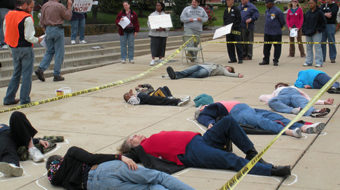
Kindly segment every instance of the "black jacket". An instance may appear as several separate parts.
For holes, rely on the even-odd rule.
[[[51,181],[52,185],[59,186],[63,187],[69,190],[78,190],[83,189],[84,186],[82,185],[84,176],[84,169],[84,164],[89,167],[98,164],[108,161],[115,160],[120,160],[122,156],[111,154],[92,154],[78,147],[72,146],[74,147],[69,148],[67,152],[59,169]]]
[[[0,3],[0,8],[6,8],[12,10],[15,8],[15,2],[17,1],[13,0],[1,0]]]
[[[323,12],[317,7],[315,11],[308,10],[304,15],[304,21],[302,27],[302,31],[304,35],[308,36],[312,36],[317,32],[322,33],[324,30],[326,26],[326,20]]]
[[[327,24],[336,24],[337,22],[336,20],[338,11],[339,9],[338,5],[335,3],[331,3],[333,4],[327,4],[327,7],[326,4],[322,4],[321,7],[320,6],[322,12],[325,13],[331,12],[332,13],[332,17],[330,18],[325,17],[327,22]]]
[[[241,29],[241,15],[240,11],[237,6],[232,6],[229,13],[228,12],[228,7],[225,9],[223,17],[224,25],[227,25],[233,23],[232,30],[240,31]]]

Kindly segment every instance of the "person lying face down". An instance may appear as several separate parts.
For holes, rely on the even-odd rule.
[[[219,64],[215,64],[206,63],[202,64],[194,65],[182,71],[178,71],[176,73],[173,68],[170,66],[166,69],[168,74],[170,78],[171,79],[192,78],[205,78],[211,76],[220,76],[237,77],[242,79],[243,75],[239,73],[235,73],[235,69],[233,67],[229,66],[224,66]]]
[[[134,161],[124,156],[117,154],[92,154],[81,148],[73,146],[74,147],[69,148],[64,157],[57,155],[50,156],[46,162],[47,176],[52,185],[63,187],[67,189],[86,189],[90,190],[105,189],[119,190],[136,189],[165,189],[192,190],[194,189],[175,178],[165,173],[155,170],[148,169],[141,166],[137,166]]]
[[[147,90],[140,90],[141,87],[144,87],[144,85],[138,85],[141,86],[136,88],[136,92],[135,94],[131,88],[129,91],[123,95],[123,99],[128,103],[134,105],[142,104],[155,105],[164,105],[177,106],[181,106],[187,104],[190,100],[190,96],[186,96],[186,97],[181,99],[173,97],[168,87],[162,87],[158,89],[155,91],[150,91],[151,87],[153,89],[151,85],[149,86]]]
[[[307,94],[301,90],[293,86],[290,86],[286,83],[279,82],[275,85],[275,89],[272,94],[265,94],[260,96],[258,100],[268,103],[268,106],[275,111],[283,113],[287,113],[298,114],[308,103],[311,98]],[[330,108],[323,108],[318,110],[312,107],[303,115],[306,116],[317,117],[321,117],[326,116],[330,112]],[[319,100],[314,104],[332,105],[334,101],[333,97],[326,100]]]
[[[255,128],[261,129],[265,131],[269,131],[274,134],[278,134],[290,121],[290,120],[281,115],[274,112],[262,109],[253,108],[246,104],[235,101],[220,101],[215,103],[204,106],[197,110],[195,114],[195,119],[200,123],[208,128],[213,127],[216,122],[222,118],[228,115],[232,116],[238,124],[243,125],[249,125]],[[285,134],[291,136],[299,138],[302,137],[301,132],[308,133],[317,133],[323,130],[326,124],[318,122],[313,124],[306,122],[301,123],[296,121],[290,128],[285,131]]]
[[[231,116],[226,116],[218,122],[203,135],[199,133],[190,131],[163,131],[153,134],[149,137],[145,137],[144,135],[133,135],[127,138],[120,147],[119,151],[126,156],[131,158],[137,162],[141,161],[143,165],[163,171],[167,170],[171,167],[176,166],[231,170],[238,171],[250,161],[257,153],[253,144],[243,130]],[[290,166],[274,166],[261,159],[252,169],[250,172],[252,174],[268,176],[285,176],[290,175]],[[224,147],[230,139],[240,150],[246,154],[245,158],[240,157],[233,153],[225,151]],[[144,162],[146,155],[148,155],[158,160],[153,162],[147,161]]]

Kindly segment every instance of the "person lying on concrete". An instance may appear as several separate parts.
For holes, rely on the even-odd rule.
[[[159,159],[158,162],[149,163],[145,164],[149,167],[157,169],[162,171],[174,166],[191,167],[214,169],[222,169],[238,171],[248,163],[251,159],[257,155],[257,152],[254,145],[236,121],[230,116],[226,116],[218,122],[203,135],[199,133],[190,131],[162,131],[147,137],[143,135],[132,135],[125,140],[119,149],[120,152],[126,156],[131,158],[137,162],[143,159],[145,153]],[[290,175],[290,166],[274,166],[261,159],[252,169],[249,174],[253,174],[267,176],[285,176]],[[230,139],[240,150],[246,154],[245,158],[240,157],[233,153],[225,151],[224,147]],[[142,149],[144,154],[139,154],[133,149]]]
[[[249,125],[262,130],[269,131],[273,132],[273,134],[278,134],[291,121],[281,115],[268,110],[253,108],[246,104],[235,101],[220,101],[215,103],[207,105],[197,110],[195,114],[195,119],[201,124],[208,128],[208,129],[214,126],[217,121],[228,115],[232,116],[238,124],[243,125]],[[324,129],[325,125],[324,123],[304,124],[299,122],[295,122],[290,128],[286,130],[284,134],[298,138],[302,137],[301,132],[312,134],[313,133],[318,133]]]
[[[136,105],[142,104],[155,105],[163,105],[178,106],[182,106],[186,104],[190,101],[190,96],[186,96],[186,97],[181,99],[172,97],[173,96],[168,97],[158,96],[153,96],[148,92],[151,90],[141,91],[140,89],[136,89],[136,93],[134,94],[132,89],[130,89],[129,92],[125,93],[123,96],[124,100],[129,104]],[[170,89],[169,91],[170,93],[171,95]]]
[[[42,153],[34,146],[35,143],[39,143],[45,147],[49,147],[49,143],[46,141],[33,138],[37,132],[26,117],[22,112],[15,111],[11,115],[9,122],[9,126],[4,124],[0,124],[0,172],[7,176],[22,176],[23,170],[20,166],[20,158],[17,152],[17,149],[22,146],[26,147],[28,148],[29,156],[34,162],[40,162],[44,161],[44,157]]]
[[[140,189],[172,189],[179,190],[194,189],[177,179],[165,173],[155,170],[148,169],[141,166],[137,166],[133,160],[122,155],[116,154],[92,154],[81,148],[73,146],[74,147],[69,148],[67,152],[63,157],[59,155],[54,155],[49,157],[46,163],[47,175],[48,179],[52,185],[63,187],[67,189],[82,189],[87,190],[108,189],[117,190]]]
[[[171,80],[185,78],[205,78],[211,76],[221,76],[234,77],[241,78],[244,76],[243,75],[239,73],[235,73],[235,69],[233,67],[229,66],[224,66],[219,64],[215,64],[206,63],[202,64],[194,65],[182,71],[178,71],[176,73],[173,68],[170,66],[167,67],[167,72]]]
[[[156,90],[149,84],[139,84],[135,89],[137,93],[143,92],[151,96],[155,96],[168,97],[173,97],[173,96],[170,90],[167,86],[160,87]]]
[[[314,89],[320,89],[332,78],[324,72],[319,70],[311,69],[307,69],[309,70],[303,70],[298,73],[298,77],[294,85],[299,88]],[[340,86],[339,82],[335,82],[332,86],[328,91],[330,93],[335,93],[340,94]]]
[[[259,97],[260,101],[268,103],[269,107],[275,111],[285,113],[297,114],[307,105],[311,98],[304,92],[293,86],[290,86],[286,83],[279,82],[275,85],[275,89],[272,94],[264,94]],[[303,115],[306,116],[317,117],[321,117],[326,116],[330,112],[330,108],[323,108],[318,110],[312,107]],[[326,100],[319,100],[314,104],[321,105],[332,105],[334,101],[333,97]]]

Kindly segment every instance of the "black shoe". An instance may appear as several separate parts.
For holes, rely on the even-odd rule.
[[[238,63],[238,64],[242,64],[243,62],[243,60],[239,60]]]
[[[267,62],[263,62],[259,63],[259,65],[269,65],[269,63]]]
[[[273,166],[271,171],[271,175],[273,176],[277,176],[284,177],[291,175],[291,170],[289,165],[287,166]]]
[[[317,118],[325,116],[330,113],[330,109],[328,108],[323,108],[319,110],[312,113],[311,116],[312,117],[316,117]]]
[[[172,78],[172,80],[175,79],[176,79],[176,75],[172,67],[170,66],[168,66],[167,69],[166,68],[168,74],[171,80]]]
[[[3,104],[5,105],[14,105],[19,103],[20,99],[15,99],[14,102],[6,103]]]
[[[60,75],[55,75],[53,79],[53,81],[57,82],[58,81],[64,81],[64,77],[63,77]]]
[[[327,92],[333,94],[340,94],[340,88],[331,87]]]
[[[39,68],[35,71],[35,73],[36,75],[39,80],[43,82],[45,81],[45,79],[43,71]]]
[[[227,62],[229,63],[236,63],[238,61],[234,60],[230,60],[230,61]]]
[[[254,148],[250,150],[246,153],[246,155],[245,159],[249,160],[249,161],[255,157],[258,153]],[[261,158],[258,162],[264,164],[271,164],[265,161]]]
[[[273,65],[275,66],[278,66],[278,62],[275,62],[275,60]]]

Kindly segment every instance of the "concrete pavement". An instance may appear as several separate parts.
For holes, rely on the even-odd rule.
[[[25,113],[33,125],[39,132],[36,136],[41,137],[45,135],[63,135],[67,140],[63,143],[59,144],[57,149],[45,157],[54,154],[65,154],[67,149],[71,146],[80,146],[91,152],[110,153],[115,153],[117,148],[127,136],[137,133],[148,135],[164,130],[188,130],[204,132],[193,120],[193,116],[195,109],[193,101],[183,107],[161,106],[132,106],[125,103],[122,97],[125,92],[141,83],[150,83],[155,87],[167,85],[176,97],[182,97],[189,94],[192,98],[202,93],[213,95],[215,101],[224,100],[237,100],[258,108],[270,109],[266,105],[258,101],[258,95],[272,92],[277,82],[286,82],[293,84],[297,76],[298,71],[306,68],[302,66],[304,58],[296,57],[292,58],[288,57],[288,45],[283,45],[282,54],[278,68],[272,65],[262,66],[257,65],[262,59],[262,52],[263,46],[259,44],[254,44],[254,56],[252,61],[246,61],[242,64],[227,64],[228,58],[225,44],[216,44],[206,41],[203,45],[205,60],[209,62],[234,66],[237,72],[244,74],[244,78],[213,77],[202,79],[191,79],[171,80],[160,76],[166,75],[165,66],[141,79],[133,82],[107,89],[33,107],[19,110]],[[328,122],[323,132],[319,135],[310,135],[306,134],[300,139],[286,136],[282,136],[264,156],[265,160],[276,165],[291,165],[293,175],[283,181],[283,178],[247,175],[236,189],[279,189],[288,190],[311,189],[340,189],[340,166],[336,164],[340,159],[340,131],[339,127],[340,113],[337,109],[340,102],[339,96],[326,93],[322,98],[334,97],[335,101],[334,105],[329,106],[333,111],[325,118],[315,118],[303,117],[304,120],[315,122],[319,121]],[[40,100],[55,96],[55,89],[63,87],[70,87],[72,91],[76,91],[105,84],[132,76],[142,72],[149,68],[150,55],[135,57],[136,64],[115,64],[90,70],[65,75],[65,81],[56,83],[51,78],[47,78],[46,82],[34,81],[31,96],[32,101]],[[22,177],[14,178],[0,177],[1,189],[60,189],[50,185],[47,179],[44,163],[36,164],[31,161],[26,161],[21,163],[25,172]],[[232,171],[189,168],[173,175],[196,189],[204,190],[218,189],[236,173]],[[258,151],[264,148],[274,137],[273,135],[249,135]],[[340,69],[340,58],[335,65],[328,62],[320,69],[332,76]],[[180,63],[181,55],[179,53],[174,62],[168,63],[177,70],[185,68],[189,65]],[[0,114],[0,123],[7,123],[11,112]],[[318,90],[304,90],[311,96],[316,94]],[[234,152],[243,157],[243,153],[234,146]],[[6,88],[0,88],[1,98],[5,95]],[[264,37],[256,36],[254,41],[262,41]],[[2,106],[2,99],[0,110],[8,108],[8,106]],[[288,41],[288,37],[284,36],[282,41]],[[295,115],[285,115],[292,119]],[[169,51],[166,55],[170,55],[173,51]],[[216,41],[224,41],[223,38]]]

